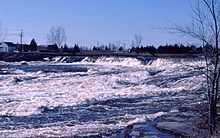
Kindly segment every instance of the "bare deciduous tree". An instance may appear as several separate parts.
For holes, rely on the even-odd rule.
[[[2,27],[0,23],[0,42],[2,42],[2,38],[3,34],[2,31]]]
[[[140,47],[142,43],[143,39],[144,38],[140,35],[135,34],[134,36],[134,40],[132,40],[132,47]]]
[[[60,47],[65,43],[67,38],[66,36],[65,29],[63,27],[59,26],[60,27],[52,27],[49,32],[47,36],[48,42],[51,44],[57,44],[58,47]]]
[[[200,41],[202,43],[204,54],[204,58],[206,62],[206,69],[204,74],[206,75],[207,84],[206,85],[209,104],[209,131],[211,135],[215,134],[216,127],[217,107],[218,100],[219,86],[220,73],[219,52],[220,30],[220,0],[197,0],[197,3],[193,10],[193,21],[191,25],[187,27],[180,27],[178,26],[174,28],[177,31],[181,33],[189,36]]]
[[[4,40],[6,37],[6,32],[7,31],[3,30],[2,25],[0,22],[0,42],[4,41]]]

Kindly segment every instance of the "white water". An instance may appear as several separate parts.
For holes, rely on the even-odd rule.
[[[144,65],[141,61],[131,58],[103,58],[93,60],[87,58],[78,63],[63,63],[66,59],[57,59],[53,62],[37,63],[33,62],[26,65],[19,65],[19,63],[1,63],[2,69],[10,74],[0,75],[0,115],[4,116],[25,117],[42,114],[44,106],[54,111],[56,107],[67,107],[76,110],[76,118],[72,126],[61,125],[71,120],[61,121],[53,124],[47,123],[46,127],[34,128],[18,128],[14,130],[0,129],[0,135],[5,136],[18,136],[23,137],[36,135],[55,136],[63,136],[93,133],[106,133],[106,131],[124,128],[132,122],[144,121],[147,118],[152,119],[166,113],[157,109],[158,113],[148,111],[148,107],[144,108],[144,104],[151,104],[153,98],[148,100],[139,100],[135,103],[123,102],[119,101],[126,98],[135,100],[141,97],[146,97],[163,95],[167,95],[175,93],[185,93],[200,90],[206,78],[193,68],[204,65],[199,61],[181,60],[159,59],[150,62]],[[61,71],[67,67],[72,69],[78,67],[89,70],[87,71]],[[55,72],[43,71],[50,65],[53,69],[57,69]],[[81,116],[86,116],[88,113],[87,121],[80,121]],[[33,68],[38,68],[34,71],[27,70],[28,65]],[[105,112],[110,113],[103,117],[98,117],[100,113],[102,114]],[[107,101],[113,100],[112,104],[98,102]],[[110,119],[114,123],[105,123]],[[139,112],[138,106],[142,107]],[[81,105],[86,105],[85,109]],[[66,110],[66,108],[61,108],[61,110]],[[97,116],[93,120],[93,115]],[[115,99],[119,99],[116,103]],[[137,109],[137,112],[132,111]]]

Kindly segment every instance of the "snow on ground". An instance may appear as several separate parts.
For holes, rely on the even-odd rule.
[[[103,58],[95,59],[86,58],[82,62],[64,63],[65,59],[57,59],[53,62],[33,62],[26,64],[0,62],[1,71],[0,80],[0,135],[14,137],[18,136],[22,137],[27,136],[60,136],[98,134],[110,135],[115,133],[128,125],[132,122],[138,121],[148,118],[155,118],[172,110],[173,106],[168,104],[169,100],[176,96],[170,97],[173,95],[198,91],[202,88],[205,79],[200,70],[194,69],[203,67],[203,63],[199,61],[187,60],[182,60],[160,59],[150,61],[145,64],[136,59],[130,58]],[[153,103],[164,98],[168,101],[166,104]]]

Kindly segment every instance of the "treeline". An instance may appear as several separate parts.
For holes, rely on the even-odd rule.
[[[183,44],[177,45],[179,44],[175,44],[173,45],[161,45],[158,47],[157,48],[153,46],[148,46],[142,47],[144,46],[138,47],[132,47],[130,50],[131,53],[143,53],[160,54],[198,54],[202,53],[203,49],[202,47],[197,47],[193,45],[189,46],[184,46]]]
[[[77,53],[81,51],[80,48],[78,44],[75,44],[73,48],[69,48],[66,44],[62,47],[61,46],[61,51],[65,53]]]
[[[19,52],[23,52],[36,51],[38,50],[38,47],[36,42],[35,39],[32,39],[30,43],[31,44],[24,44],[20,45],[22,44],[17,44],[17,49]]]
[[[95,46],[93,46],[92,50],[95,51],[104,51],[102,52],[107,51],[112,51],[110,52],[115,51],[122,51],[120,52],[125,51],[126,51],[125,47],[124,49],[123,46],[118,45],[120,46],[118,46],[114,44],[109,43],[111,44],[107,45]]]
[[[203,52],[203,48],[202,47],[198,47],[194,45],[184,46],[186,45],[180,44],[169,44],[165,45],[161,45],[157,47],[153,46],[154,45],[147,46],[133,47],[129,49],[127,49],[122,46],[110,45],[95,46],[90,50],[95,51],[110,52],[114,51],[115,52],[127,52],[141,54],[145,53],[156,54],[201,54]]]
[[[16,49],[20,52],[37,52],[35,51],[42,52],[47,52],[62,53],[76,53],[80,52],[80,48],[79,45],[76,44],[72,47],[67,46],[67,44],[63,45],[65,46],[58,47],[58,45],[57,44],[47,45],[38,45],[36,41],[34,40],[36,39],[32,39],[30,43],[31,44],[17,44],[17,48]]]
[[[202,47],[198,47],[194,45],[190,45],[186,46],[182,44],[173,44],[161,45],[157,47],[153,46],[154,45],[147,46],[133,47],[128,49],[127,47],[126,49],[126,45],[124,45],[108,44],[110,45],[93,46],[93,48],[89,50],[92,51],[111,52],[127,52],[141,54],[145,53],[156,54],[199,54],[203,53],[203,49]],[[32,52],[36,51],[41,52],[45,52],[64,53],[77,53],[81,51],[80,45],[76,44],[73,46],[69,46],[66,44],[65,44],[62,46],[57,47],[59,46],[57,44],[49,45],[38,45],[34,39],[31,40],[30,44],[17,45],[17,50],[21,52]],[[205,46],[208,47],[208,46],[209,45]]]

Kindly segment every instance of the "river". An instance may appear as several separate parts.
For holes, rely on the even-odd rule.
[[[204,63],[197,60],[189,59],[158,59],[150,60],[145,62],[132,58],[103,57],[98,59],[86,58],[80,61],[72,62],[66,58],[57,58],[51,61],[39,62],[22,62],[12,63],[0,62],[0,137],[74,137],[109,137],[114,138],[132,135],[134,128],[128,128],[134,124],[141,125],[144,131],[138,133],[143,136],[170,137],[175,137],[174,135],[163,132],[154,127],[155,120],[159,117],[178,110],[178,107],[187,104],[200,102],[205,97],[201,93],[199,97],[196,93],[202,91],[205,78],[201,72]]]

